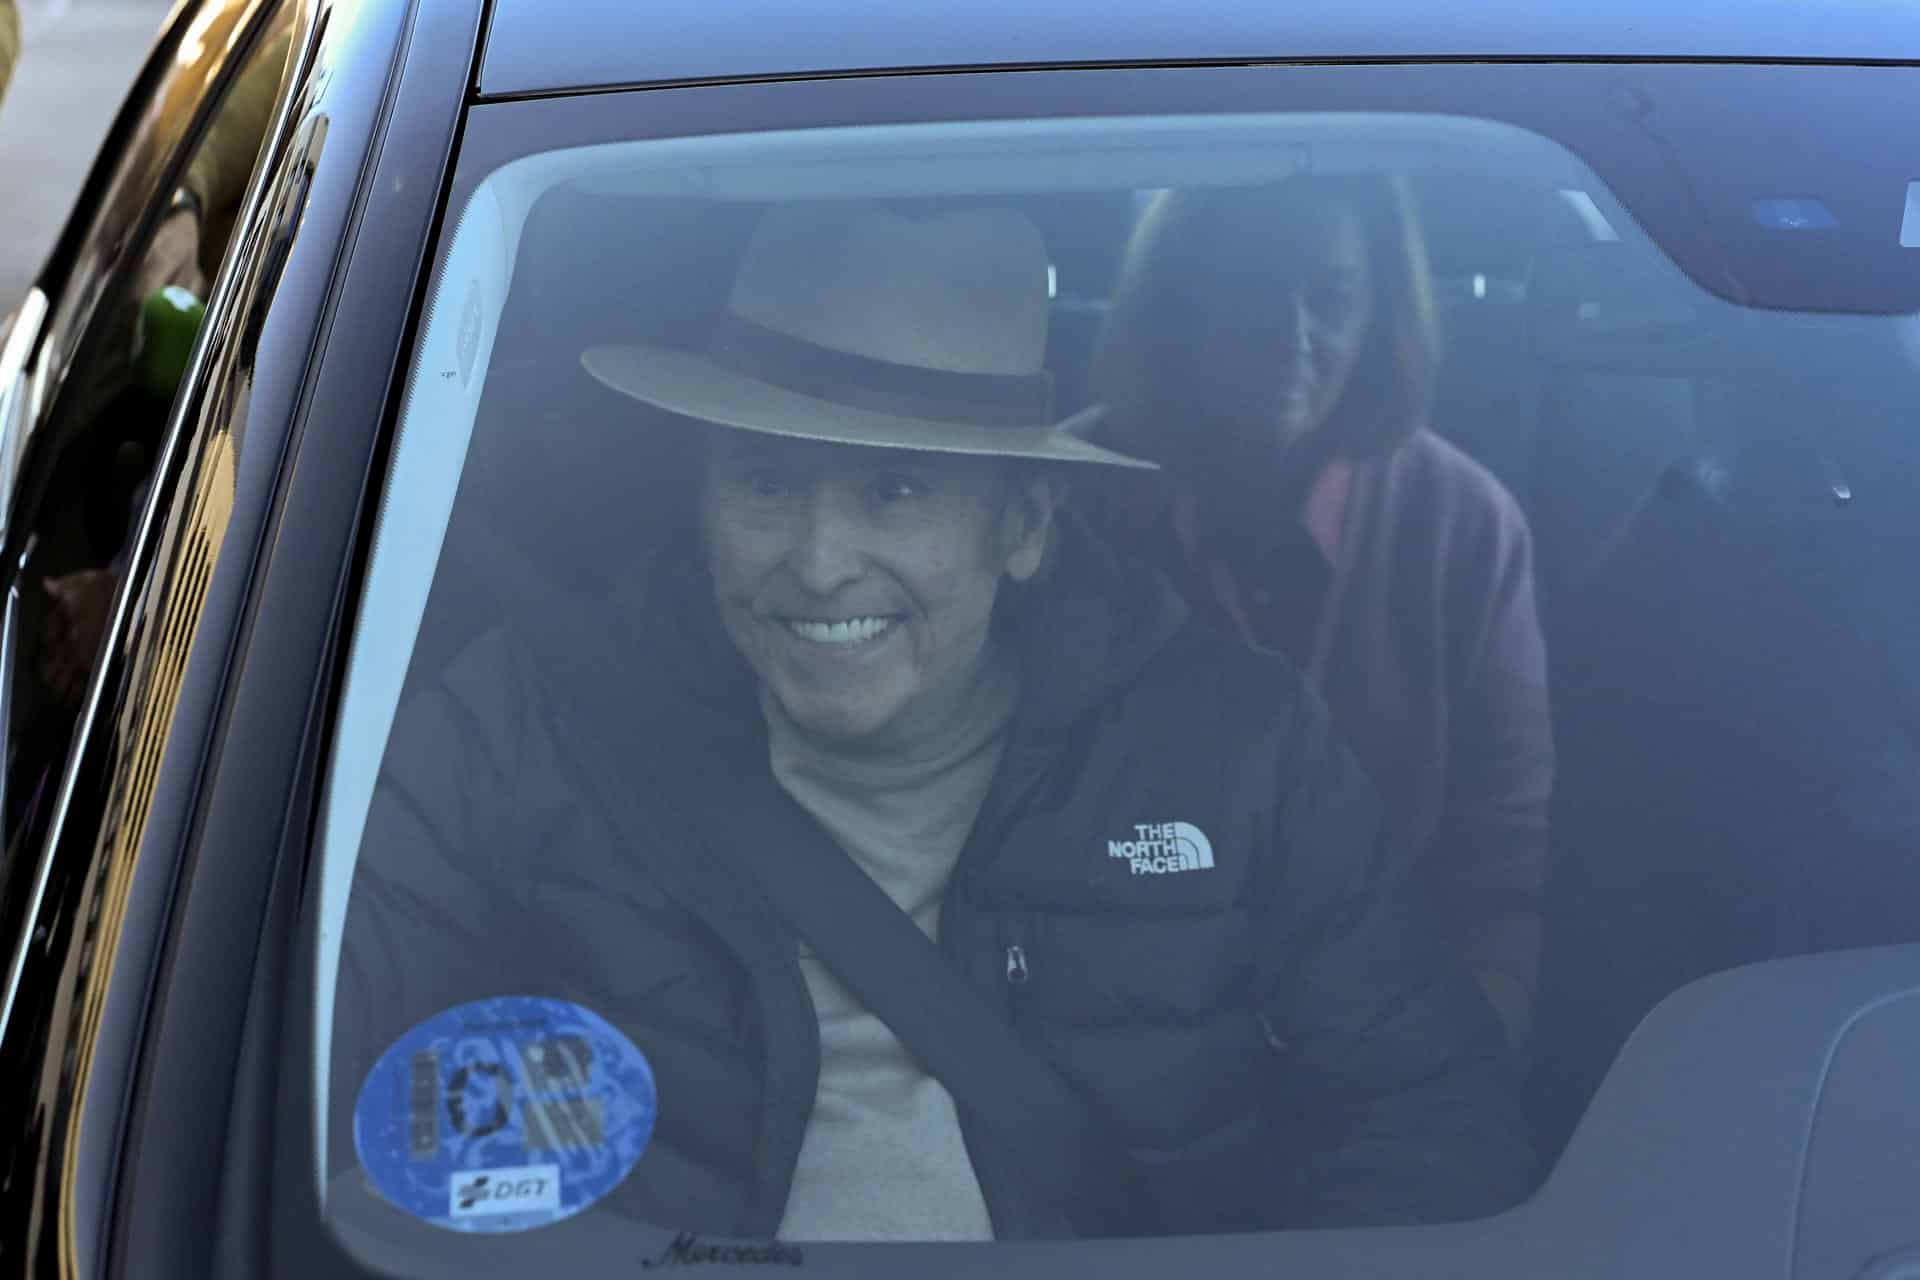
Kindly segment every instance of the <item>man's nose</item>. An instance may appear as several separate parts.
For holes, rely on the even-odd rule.
[[[812,594],[826,596],[859,577],[864,570],[866,528],[851,500],[824,485],[812,495],[805,509],[802,527],[790,557],[790,566],[802,586]]]

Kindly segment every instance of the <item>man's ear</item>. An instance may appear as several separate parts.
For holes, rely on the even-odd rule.
[[[1032,580],[1045,563],[1060,495],[1054,481],[1044,473],[1017,477],[1002,510],[1000,534],[1006,552],[1004,562],[1008,576],[1018,583]]]

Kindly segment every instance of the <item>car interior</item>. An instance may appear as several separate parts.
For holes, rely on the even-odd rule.
[[[1542,1147],[1559,1152],[1633,1027],[1685,981],[1756,960],[1911,939],[1903,905],[1920,899],[1920,880],[1904,850],[1916,827],[1913,651],[1920,614],[1887,576],[1920,543],[1920,522],[1878,480],[1915,473],[1919,446],[1887,429],[1887,407],[1920,390],[1920,361],[1886,318],[1742,310],[1696,284],[1603,211],[1593,194],[1550,176],[1431,171],[1411,178],[1443,313],[1445,353],[1431,426],[1496,475],[1529,519],[1550,664],[1558,762],[1543,974],[1529,1056]],[[551,589],[601,591],[626,562],[605,531],[642,543],[684,509],[662,447],[679,425],[603,388],[580,368],[579,351],[609,337],[685,344],[718,314],[758,205],[561,184],[533,203],[511,260],[511,287],[480,347],[493,349],[442,541],[425,552],[432,579],[404,680],[428,679],[484,629]],[[1125,244],[1147,193],[1121,190],[1005,197],[1040,226],[1054,252],[1049,360],[1063,417],[1091,403],[1090,369]]]

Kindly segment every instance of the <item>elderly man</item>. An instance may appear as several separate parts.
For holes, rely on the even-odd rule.
[[[1419,1221],[1476,1216],[1517,1200],[1530,1174],[1498,1021],[1440,940],[1401,853],[1383,840],[1380,804],[1293,668],[1200,626],[1158,575],[1112,556],[1061,504],[1066,487],[1138,463],[1061,431],[1048,416],[1046,254],[1035,227],[1011,211],[974,209],[918,218],[857,204],[780,207],[764,216],[744,256],[719,333],[703,353],[600,346],[582,360],[606,386],[685,421],[635,422],[697,458],[686,536],[636,568],[621,599],[571,611],[543,607],[480,640],[401,711],[383,765],[348,911],[334,1049],[336,1186],[362,1176],[344,1116],[376,1058],[418,1022],[465,1000],[539,990],[591,1008],[639,1046],[658,1086],[658,1130],[607,1204],[620,1215],[676,1229],[795,1240],[980,1239]],[[1062,1188],[1045,1133],[1065,1112],[1079,1186]]]

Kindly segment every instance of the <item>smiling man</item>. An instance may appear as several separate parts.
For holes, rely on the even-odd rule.
[[[999,459],[920,454],[720,432],[713,437],[703,485],[702,526],[719,613],[729,636],[760,682],[773,774],[928,936],[936,935],[943,893],[997,766],[1020,689],[1020,665],[992,637],[993,607],[1002,582],[1029,582],[1040,565],[1051,521],[1050,485]],[[906,1238],[988,1238],[992,1231],[949,1094],[815,956],[803,950],[800,963],[821,1025],[822,1080],[780,1234],[789,1239],[833,1238],[885,1223],[884,1234]],[[875,1186],[894,1187],[891,1205],[875,1216]]]
[[[910,742],[994,680],[989,624],[1001,579],[1026,583],[1039,570],[1054,503],[1047,479],[1016,474],[1001,460],[837,447],[719,432],[714,436],[703,493],[703,529],[721,615],[731,638],[771,694],[771,705],[800,728],[830,738]]]
[[[650,1061],[659,1091],[658,1129],[611,1202],[625,1216],[676,1229],[790,1240],[970,1240],[1438,1220],[1492,1212],[1524,1194],[1531,1173],[1498,1023],[1440,939],[1366,783],[1292,666],[1199,626],[1161,576],[1112,555],[1061,502],[1064,486],[1143,465],[1059,429],[1045,371],[1048,257],[1034,225],[1004,208],[910,217],[876,205],[775,207],[759,221],[714,340],[702,351],[603,345],[583,354],[586,370],[613,390],[685,420],[633,428],[699,436],[691,527],[615,604],[536,613],[482,640],[400,712],[370,817],[347,923],[334,1078],[349,1091],[406,1028],[461,1001],[518,991],[562,993],[615,1023]],[[789,917],[793,882],[844,880],[849,864],[885,894],[871,903],[978,999],[1038,1095],[994,1094],[924,1012],[928,989],[888,990],[900,953],[849,956]],[[1084,1114],[1099,1138],[1073,1177],[1099,1195],[1065,1194],[1020,1156],[1020,1120],[1049,1096]],[[912,1026],[890,1025],[857,993],[885,993]]]

